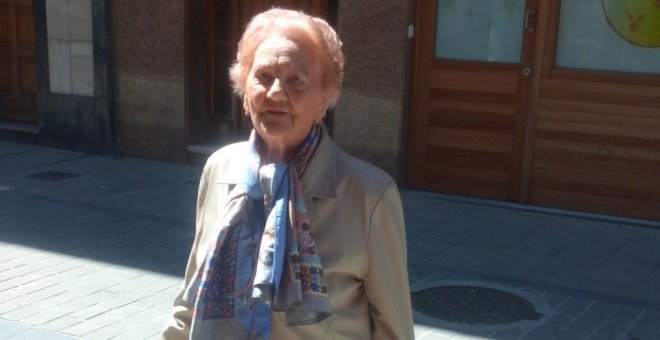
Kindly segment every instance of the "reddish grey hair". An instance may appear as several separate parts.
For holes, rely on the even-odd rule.
[[[261,43],[270,37],[278,35],[282,35],[294,40],[302,34],[310,38],[315,45],[307,48],[319,64],[322,88],[328,108],[335,105],[341,92],[344,70],[344,57],[341,50],[342,44],[334,29],[324,20],[298,11],[274,8],[254,16],[249,23],[238,44],[238,50],[236,58],[229,71],[230,79],[235,92],[240,98],[244,96],[248,76],[254,60],[254,54]]]

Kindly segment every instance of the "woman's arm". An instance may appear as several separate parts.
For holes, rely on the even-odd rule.
[[[407,257],[404,219],[399,192],[394,182],[390,182],[377,203],[371,215],[366,263],[366,273],[364,282],[369,303],[369,310],[372,326],[372,339],[401,339],[410,340],[414,339],[412,313],[407,268]]]

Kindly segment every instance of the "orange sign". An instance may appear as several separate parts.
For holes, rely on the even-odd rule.
[[[619,35],[633,44],[645,47],[660,47],[660,0],[602,0],[603,9],[610,25]]]

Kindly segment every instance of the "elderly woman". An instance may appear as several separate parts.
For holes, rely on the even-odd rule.
[[[272,9],[253,17],[238,45],[237,59],[230,71],[231,80],[254,127],[249,141],[224,147],[209,157],[200,182],[197,212],[197,231],[181,290],[174,303],[173,314],[162,335],[166,339],[413,339],[413,326],[407,274],[404,224],[399,194],[396,185],[386,173],[341,151],[332,141],[321,125],[326,110],[337,102],[341,89],[344,61],[340,42],[334,30],[323,20],[290,10]]]

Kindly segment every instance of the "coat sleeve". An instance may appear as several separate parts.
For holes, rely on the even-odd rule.
[[[183,296],[185,289],[190,282],[197,269],[196,255],[202,235],[202,228],[204,216],[204,210],[206,205],[209,201],[209,165],[207,164],[203,171],[200,181],[197,200],[196,217],[196,234],[188,260],[185,273],[184,280],[175,298],[172,309],[172,312],[166,323],[160,338],[162,340],[185,340],[189,339],[190,330],[193,306],[183,300]]]
[[[404,219],[399,192],[394,182],[390,182],[375,206],[370,219],[369,234],[364,282],[369,305],[369,310],[372,328],[372,339],[399,339],[410,340],[414,338],[411,302],[407,269],[407,256]]]

